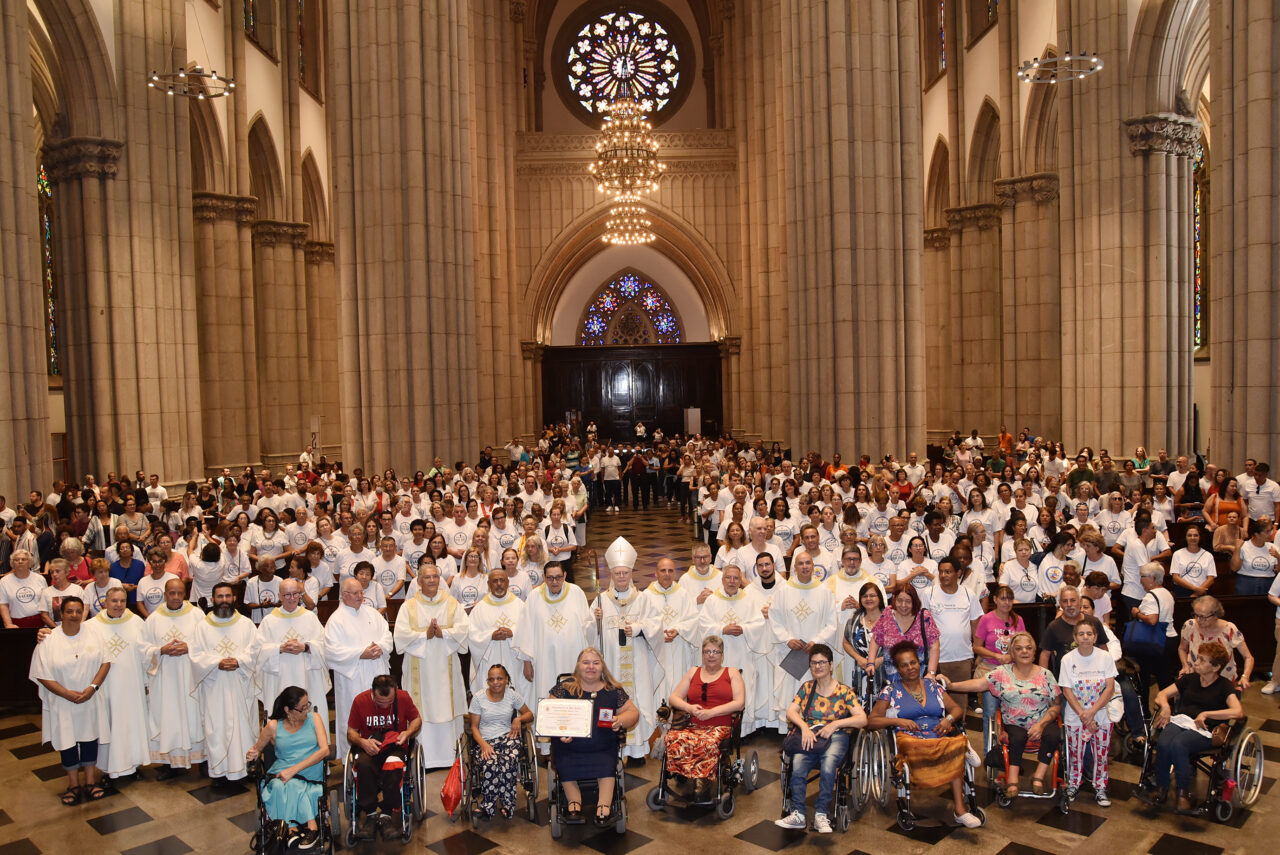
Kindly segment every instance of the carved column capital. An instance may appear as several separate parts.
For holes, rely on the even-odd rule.
[[[950,229],[946,227],[927,228],[924,232],[924,243],[926,248],[931,249],[947,249],[950,245]]]
[[[124,146],[123,142],[101,138],[81,137],[73,137],[45,144],[43,155],[44,163],[49,180],[55,185],[71,178],[87,176],[112,178],[116,176]]]
[[[196,220],[211,221],[222,219],[246,222],[252,218],[256,208],[256,200],[252,197],[245,197],[201,191],[197,191],[192,193],[193,213]]]
[[[265,220],[258,220],[253,225],[253,237],[256,242],[263,245],[291,244],[300,248],[305,246],[307,233],[309,229],[308,224]]]
[[[741,336],[726,336],[718,342],[720,353],[722,357],[727,356],[735,356],[740,354],[742,341]]]
[[[947,209],[944,212],[948,228],[953,231],[961,231],[972,228],[983,230],[994,228],[999,225],[1001,218],[1001,210],[999,205],[992,203],[984,203]]]
[[[538,342],[530,340],[524,340],[520,342],[522,359],[539,363],[546,347]]]
[[[995,192],[998,204],[1004,207],[1011,207],[1018,201],[1033,201],[1042,204],[1057,200],[1059,192],[1059,179],[1057,173],[1038,173],[1029,175],[995,180]]]
[[[735,0],[720,0],[719,5],[719,10],[722,18],[727,20],[733,18],[736,10],[735,5]]]
[[[333,242],[323,241],[309,241],[305,243],[306,262],[309,264],[320,264],[332,262],[335,257],[335,248]]]
[[[1193,157],[1202,132],[1200,121],[1193,118],[1172,113],[1158,113],[1124,120],[1131,153],[1135,155],[1152,152],[1164,153],[1179,157]]]
[[[509,14],[510,12],[510,19],[515,23],[520,24],[524,22],[527,12],[527,5],[526,0],[511,0]]]

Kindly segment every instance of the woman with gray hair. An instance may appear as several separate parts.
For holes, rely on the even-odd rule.
[[[1181,662],[1180,676],[1191,674],[1201,645],[1210,642],[1216,642],[1222,645],[1231,657],[1222,670],[1222,676],[1237,683],[1242,691],[1248,689],[1254,665],[1254,658],[1246,642],[1243,634],[1235,624],[1224,619],[1224,609],[1218,598],[1204,594],[1193,601],[1193,617],[1183,624],[1178,652]],[[1238,672],[1234,655],[1238,651],[1243,661],[1243,666]]]
[[[1148,685],[1153,676],[1162,690],[1173,682],[1172,664],[1177,646],[1177,633],[1173,622],[1174,600],[1172,593],[1163,587],[1164,567],[1158,562],[1153,561],[1142,565],[1140,569],[1140,582],[1145,593],[1138,605],[1131,610],[1131,618],[1153,627],[1164,626],[1164,644],[1162,649],[1137,650],[1129,641],[1129,636],[1126,632],[1126,646],[1138,662],[1143,687]]]
[[[69,536],[63,539],[59,547],[59,555],[67,562],[69,570],[68,575],[69,580],[76,583],[83,583],[92,580],[93,576],[89,563],[86,558],[84,544],[79,538]]]

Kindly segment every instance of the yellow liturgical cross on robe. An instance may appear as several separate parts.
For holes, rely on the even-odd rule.
[[[813,611],[806,602],[800,601],[791,610],[798,620],[802,620],[802,621],[813,614]]]
[[[225,658],[229,658],[233,656],[238,648],[237,644],[229,638],[225,638],[215,646],[215,650]]]
[[[548,619],[548,624],[558,633],[567,625],[568,621],[561,613],[557,612]]]
[[[119,655],[127,646],[127,642],[121,637],[113,634],[110,638],[106,645],[107,650],[111,655],[113,659]]]

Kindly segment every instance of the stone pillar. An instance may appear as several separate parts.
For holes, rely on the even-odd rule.
[[[1002,340],[999,381],[1003,396],[999,418],[1015,434],[1022,426],[1032,426],[1042,434],[1053,437],[1061,436],[1062,412],[1060,317],[1061,313],[1058,202],[1058,176],[1054,173],[1040,173],[995,181],[995,195],[1002,208],[1001,237],[1001,296]]]
[[[742,340],[740,336],[729,336],[719,341],[719,351],[721,359],[722,411],[723,415],[719,428],[721,434],[737,431],[739,435],[745,432],[742,427],[731,420],[731,404],[739,400],[741,396],[739,364],[741,360]]]
[[[950,317],[956,336],[947,343],[950,381],[948,387],[953,429],[968,430],[975,427],[985,435],[996,434],[1001,416],[1000,400],[1001,324],[999,302],[1000,207],[992,202],[946,209],[944,213],[951,236],[949,247],[953,283],[950,289]]]
[[[255,198],[202,192],[193,195],[201,389],[203,405],[204,465],[207,472],[261,465],[260,411],[258,393],[257,348],[254,313],[251,223],[256,212]]]
[[[334,243],[322,241],[308,241],[305,246],[306,347],[308,371],[305,376],[311,380],[310,413],[319,417],[318,453],[327,454],[330,460],[338,460],[341,454],[341,439],[339,415],[339,388],[335,381],[339,373],[338,352],[334,345],[337,328],[337,293]],[[310,434],[310,422],[304,426]]]
[[[478,445],[473,168],[473,120],[471,3],[459,0],[414,4],[336,0],[330,4],[330,83],[326,111],[333,130],[331,153],[342,349],[341,360],[342,437],[347,467],[407,469],[436,454],[450,460],[471,458]]]
[[[1280,360],[1280,293],[1280,261],[1276,256],[1276,237],[1280,227],[1274,187],[1280,175],[1280,145],[1274,131],[1280,119],[1280,66],[1275,63],[1275,46],[1280,38],[1280,17],[1270,0],[1213,0],[1210,6],[1213,96],[1210,104],[1213,150],[1211,160],[1210,334],[1209,347],[1214,387],[1214,402],[1209,451],[1214,461],[1239,472],[1246,456],[1269,462],[1274,477],[1280,462],[1280,381],[1276,375]]]
[[[935,442],[950,435],[950,425],[958,425],[950,393],[955,352],[954,344],[958,339],[951,308],[950,229],[946,226],[925,229],[922,277],[925,295],[926,357],[926,375],[929,379],[926,404],[928,440]]]
[[[920,269],[923,233],[918,2],[849,3],[844,0],[781,0],[783,136],[787,155],[783,160],[789,299],[790,437],[792,449],[869,450],[874,455],[924,448],[924,303]]]
[[[551,414],[543,412],[542,367],[542,359],[545,346],[535,341],[521,340],[520,347],[525,388],[530,389],[530,395],[536,404],[535,430],[540,430],[545,418],[549,416],[552,421],[559,421],[563,414]],[[513,437],[524,433],[513,433]]]
[[[0,375],[5,378],[3,384],[5,405],[0,412],[0,489],[14,506],[32,488],[46,489],[53,477],[48,410],[48,378],[42,268],[35,249],[39,245],[33,122],[28,11],[25,4],[6,4],[0,10],[0,87],[7,97],[0,105],[0,223],[5,224],[0,233],[0,333],[5,345],[0,351]]]
[[[254,310],[257,346],[258,398],[261,422],[261,453],[265,466],[279,465],[296,459],[297,450],[309,443],[314,379],[309,358],[309,331],[306,302],[304,249],[309,226],[304,223],[258,220],[253,224]]]

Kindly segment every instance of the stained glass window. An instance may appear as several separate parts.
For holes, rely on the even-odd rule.
[[[669,300],[660,288],[638,274],[628,271],[599,288],[583,316],[579,338],[580,345],[678,344],[683,340],[682,326]]]
[[[47,369],[49,375],[60,375],[60,367],[58,351],[57,309],[54,274],[53,221],[52,187],[42,163],[37,174],[38,201],[39,205],[42,266],[42,279],[45,314]]]
[[[257,0],[243,0],[244,4],[244,24],[246,33],[251,37],[255,37],[257,34],[256,30],[257,22],[257,9],[256,11]]]
[[[1208,220],[1207,215],[1209,186],[1207,165],[1205,161],[1206,152],[1203,141],[1196,147],[1193,163],[1193,347],[1200,348],[1208,344],[1208,269],[1207,260]]]
[[[681,86],[684,63],[681,49],[671,27],[644,13],[624,9],[603,14],[581,27],[568,43],[563,56],[568,87],[575,101],[590,114],[599,116],[612,101],[628,98],[638,102],[643,112],[652,117],[660,113],[672,102]]]
[[[946,70],[947,60],[947,48],[945,24],[945,0],[938,0],[938,14],[937,29],[939,45],[939,49],[938,72]]]

